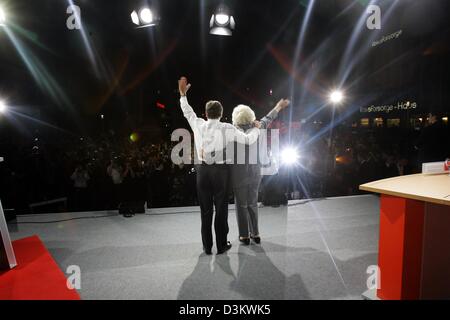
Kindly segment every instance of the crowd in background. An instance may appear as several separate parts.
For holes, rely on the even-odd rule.
[[[30,146],[9,146],[5,162],[0,166],[2,199],[24,211],[31,204],[61,198],[67,198],[67,210],[74,211],[116,209],[121,202],[136,201],[146,202],[153,207],[188,205],[195,203],[195,194],[187,193],[187,190],[195,190],[195,174],[188,165],[175,165],[170,161],[171,142],[150,143],[142,142],[133,142],[128,138],[119,139],[110,137],[93,140],[87,138],[65,139],[59,143],[37,140]]]
[[[30,204],[61,198],[68,198],[67,204],[59,210],[75,211],[104,210],[116,209],[121,202],[140,201],[150,207],[164,207],[197,205],[195,166],[191,164],[174,165],[169,157],[174,143],[169,141],[151,142],[143,137],[138,141],[133,141],[128,137],[104,137],[98,139],[80,138],[62,139],[58,142],[35,139],[31,145],[2,145],[2,151],[6,161],[0,164],[0,195],[5,206],[16,208],[20,212],[28,212]],[[430,146],[430,142],[449,128],[440,125],[433,133],[429,128],[420,130],[400,128],[381,128],[361,129],[342,125],[335,128],[332,133],[320,135],[320,131],[305,127],[296,141],[300,155],[298,163],[287,167],[281,166],[277,175],[264,177],[261,190],[261,198],[268,204],[278,204],[291,199],[313,198],[361,194],[357,187],[363,183],[380,179],[419,172],[421,161],[445,160],[445,156],[450,156],[447,145]],[[432,155],[435,159],[430,158],[426,148],[442,150],[441,154]],[[276,195],[283,197],[282,201],[269,201]],[[289,144],[288,139],[281,137],[281,146]]]

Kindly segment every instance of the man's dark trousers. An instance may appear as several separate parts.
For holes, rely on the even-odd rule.
[[[229,230],[228,223],[228,194],[229,172],[229,166],[225,164],[201,164],[197,166],[197,190],[201,213],[201,230],[203,245],[205,251],[211,251],[213,245],[212,226],[214,207],[216,212],[214,223],[217,250],[220,251],[227,245],[227,235]]]

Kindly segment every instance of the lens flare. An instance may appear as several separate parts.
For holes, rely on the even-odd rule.
[[[132,133],[130,136],[130,140],[133,142],[137,142],[139,139],[139,134],[137,133]]]
[[[5,103],[5,102],[0,100],[0,113],[5,113],[7,109],[7,107]]]
[[[286,147],[281,153],[281,162],[286,165],[294,165],[298,162],[299,158],[299,156],[298,152],[295,148],[291,147]]]
[[[342,92],[338,90],[336,90],[331,93],[329,98],[331,103],[336,104],[338,104],[342,102],[344,98],[344,96]]]

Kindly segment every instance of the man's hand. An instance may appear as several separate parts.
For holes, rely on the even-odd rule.
[[[257,120],[256,119],[253,123],[254,127],[258,128],[259,130],[261,127],[261,122]]]
[[[187,91],[188,91],[191,86],[191,84],[188,84],[187,79],[186,77],[181,77],[179,81],[178,79],[179,92],[181,96],[186,96]]]
[[[281,99],[277,104],[275,108],[276,108],[278,112],[279,112],[288,107],[290,103],[290,100],[286,99]]]

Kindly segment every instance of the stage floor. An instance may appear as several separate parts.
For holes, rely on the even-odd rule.
[[[30,215],[18,217],[18,224],[9,225],[12,239],[18,239],[36,234],[40,237],[64,273],[70,265],[78,265],[81,269],[81,289],[79,293],[82,299],[361,299],[361,294],[367,290],[367,268],[377,263],[379,212],[378,197],[370,195],[307,201],[291,201],[288,207],[265,207],[260,209],[260,230],[262,238],[261,246],[253,244],[247,247],[239,245],[235,212],[229,211],[230,239],[234,247],[226,254],[207,256],[202,253],[199,212],[197,207],[181,208],[153,209],[132,218],[124,218],[116,212],[91,212]]]

